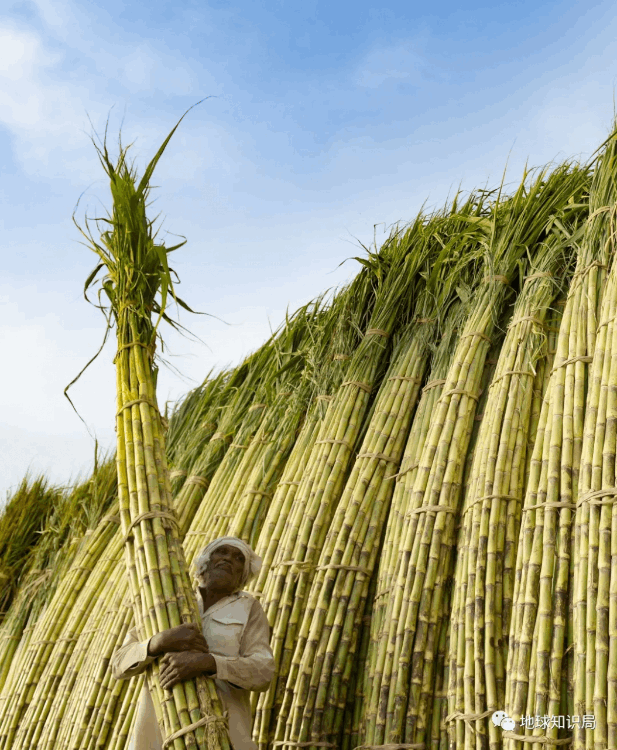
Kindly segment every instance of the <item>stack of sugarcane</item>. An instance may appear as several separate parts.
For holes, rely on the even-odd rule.
[[[85,236],[99,254],[117,334],[118,442],[116,465],[105,462],[74,490],[50,490],[22,487],[33,516],[15,499],[0,520],[0,529],[19,523],[1,551],[11,581],[0,631],[0,750],[126,750],[144,680],[152,692],[163,735],[174,749],[228,747],[218,699],[211,680],[188,681],[163,698],[155,667],[131,681],[114,681],[107,665],[129,629],[136,625],[141,638],[171,625],[198,619],[186,565],[209,540],[227,533],[248,540],[265,562],[251,586],[270,619],[277,674],[268,692],[253,696],[255,740],[261,748],[424,748],[536,748],[572,743],[576,749],[617,747],[617,663],[612,518],[615,494],[614,318],[617,311],[617,272],[611,267],[614,250],[617,146],[614,134],[588,169],[564,165],[525,180],[512,197],[482,190],[393,231],[383,246],[360,258],[361,270],[347,286],[296,311],[263,346],[238,366],[210,375],[168,415],[160,416],[156,400],[155,338],[172,294],[166,248],[157,244],[144,210],[149,180],[167,140],[138,185],[123,148],[114,167],[105,146],[98,152],[111,181],[115,208],[100,241]],[[596,726],[496,728],[489,719],[496,709],[514,718],[571,715],[593,717]],[[42,535],[31,533],[45,512],[49,517]]]
[[[489,737],[490,744],[498,743],[502,730],[489,721],[489,715],[505,706],[505,671],[520,513],[527,482],[527,452],[534,435],[530,435],[534,390],[539,388],[537,365],[546,352],[545,318],[551,304],[568,278],[569,255],[563,250],[571,235],[562,235],[563,226],[574,229],[583,209],[579,201],[587,186],[587,174],[582,171],[574,174],[580,179],[571,178],[572,201],[554,221],[554,232],[537,249],[514,308],[485,407],[464,502],[457,552],[449,646],[449,714],[445,723],[457,722],[451,731],[458,747],[475,746],[478,737]],[[422,692],[430,691],[429,685],[423,685]],[[415,739],[421,742],[422,736],[417,733]]]
[[[121,147],[117,165],[112,164],[105,142],[99,150],[99,156],[110,180],[113,204],[110,226],[97,242],[89,231],[86,236],[99,259],[99,264],[86,282],[86,289],[102,268],[106,273],[102,286],[109,299],[116,330],[118,347],[116,362],[118,412],[116,422],[119,508],[126,564],[136,625],[141,639],[184,622],[199,622],[197,604],[190,582],[181,544],[177,519],[171,500],[170,482],[165,453],[164,430],[156,399],[156,373],[154,357],[158,324],[163,319],[169,320],[166,309],[168,295],[173,289],[167,256],[174,249],[156,243],[152,225],[145,213],[150,178],[173,133],[174,128],[146,169],[138,184],[134,170],[127,164],[127,151]],[[173,744],[174,748],[224,748],[228,746],[228,736],[214,681],[202,678],[175,685],[172,701],[164,695],[158,680],[158,668],[155,664],[146,677],[165,744]]]
[[[340,733],[349,677],[352,670],[370,577],[374,567],[382,530],[395,484],[385,477],[397,472],[428,360],[428,352],[436,334],[438,317],[446,315],[457,285],[474,266],[469,263],[457,274],[459,243],[465,235],[460,226],[481,215],[481,205],[472,197],[460,210],[460,219],[455,210],[450,218],[437,214],[427,222],[423,233],[427,252],[428,277],[425,290],[420,294],[410,323],[403,331],[376,399],[364,439],[323,544],[298,634],[284,702],[278,718],[277,740],[291,744],[310,741],[334,743]],[[455,242],[447,243],[448,233],[456,237]],[[286,717],[284,736],[281,717]]]
[[[580,602],[585,599],[586,580],[581,575],[572,592],[572,577],[586,565],[587,529],[583,523],[589,508],[576,506],[584,485],[579,481],[584,419],[587,423],[585,438],[589,457],[594,443],[595,413],[585,411],[598,403],[587,372],[596,347],[596,335],[604,336],[603,328],[596,330],[607,265],[611,255],[609,209],[617,200],[614,165],[616,141],[613,135],[596,165],[589,198],[590,215],[580,239],[576,271],[569,290],[560,330],[556,357],[540,419],[543,438],[536,441],[519,536],[506,677],[505,708],[517,723],[525,716],[575,716],[577,711],[593,702],[593,686],[586,682],[585,657],[590,657],[587,636],[590,623],[580,616]],[[538,726],[532,725],[506,735],[508,746],[522,747],[515,739],[522,736],[546,737],[551,742],[571,736],[572,728],[559,726],[559,722]],[[572,516],[575,509],[580,522],[572,560]],[[606,719],[599,710],[600,737],[606,736]],[[575,746],[583,747],[585,732],[581,729],[575,737]],[[593,742],[593,734],[586,729],[587,742]],[[574,647],[574,660],[564,661]],[[577,620],[572,617],[573,604]],[[594,481],[588,473],[586,481]]]
[[[378,639],[383,655],[377,659],[388,667],[373,680],[367,707],[372,720],[366,722],[366,744],[400,743],[423,744],[429,725],[428,707],[433,704],[435,651],[440,637],[442,620],[448,616],[447,604],[457,518],[459,513],[465,459],[468,449],[486,356],[512,281],[528,248],[534,253],[537,243],[545,239],[545,228],[552,214],[566,203],[571,194],[569,169],[563,167],[548,176],[541,172],[529,187],[525,178],[513,198],[502,202],[498,200],[487,226],[484,278],[474,297],[451,364],[445,379],[444,388],[423,447],[408,504],[408,519],[402,531],[387,609]]]

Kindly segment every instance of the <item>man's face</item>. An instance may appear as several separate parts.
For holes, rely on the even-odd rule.
[[[244,555],[241,550],[234,546],[225,544],[218,547],[212,552],[206,568],[208,586],[212,586],[221,590],[230,592],[238,588],[244,571],[245,559]]]

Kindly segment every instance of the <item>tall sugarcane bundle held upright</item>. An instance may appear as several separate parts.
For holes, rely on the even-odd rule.
[[[127,572],[130,583],[136,625],[141,639],[183,623],[199,623],[197,603],[191,587],[172,501],[169,474],[165,453],[164,427],[156,400],[156,372],[154,357],[158,325],[162,319],[169,320],[166,311],[168,296],[173,290],[167,255],[177,247],[168,248],[156,243],[152,222],[146,217],[146,204],[151,176],[177,126],[176,125],[146,169],[138,184],[134,169],[127,163],[127,149],[121,146],[117,164],[112,163],[105,142],[98,151],[101,162],[110,180],[113,207],[107,228],[96,241],[89,230],[86,236],[100,261],[86,283],[87,290],[101,269],[106,273],[101,286],[109,300],[117,337],[116,374],[118,412],[116,416],[119,507]],[[165,744],[180,750],[194,747],[202,749],[228,748],[228,737],[222,710],[213,681],[204,677],[178,684],[173,689],[173,699],[164,694],[158,679],[158,670],[155,665],[146,677]]]

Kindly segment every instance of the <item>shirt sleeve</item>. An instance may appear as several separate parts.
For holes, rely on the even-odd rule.
[[[240,644],[240,656],[232,657],[212,654],[216,664],[216,672],[215,677],[243,689],[263,692],[267,690],[274,675],[274,660],[272,651],[269,644],[270,630],[267,618],[259,602],[255,600],[251,609],[247,623]]]
[[[110,663],[113,677],[117,680],[121,680],[128,679],[143,672],[156,658],[148,655],[148,647],[150,638],[145,641],[141,642],[138,639],[136,627],[128,631],[122,646],[113,654]]]

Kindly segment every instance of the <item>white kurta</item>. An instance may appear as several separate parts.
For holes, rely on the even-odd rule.
[[[230,740],[234,750],[256,750],[257,746],[251,739],[252,718],[250,704],[250,691],[267,691],[274,674],[274,659],[269,643],[270,631],[266,616],[259,602],[252,595],[242,591],[221,599],[204,613],[201,596],[197,596],[202,622],[202,631],[216,664],[215,683],[224,708],[228,712]],[[115,679],[127,679],[144,671],[156,658],[148,656],[149,639],[139,643],[136,628],[128,632],[122,647],[113,655],[110,665]],[[128,750],[162,750],[163,741],[148,688],[144,685]]]

